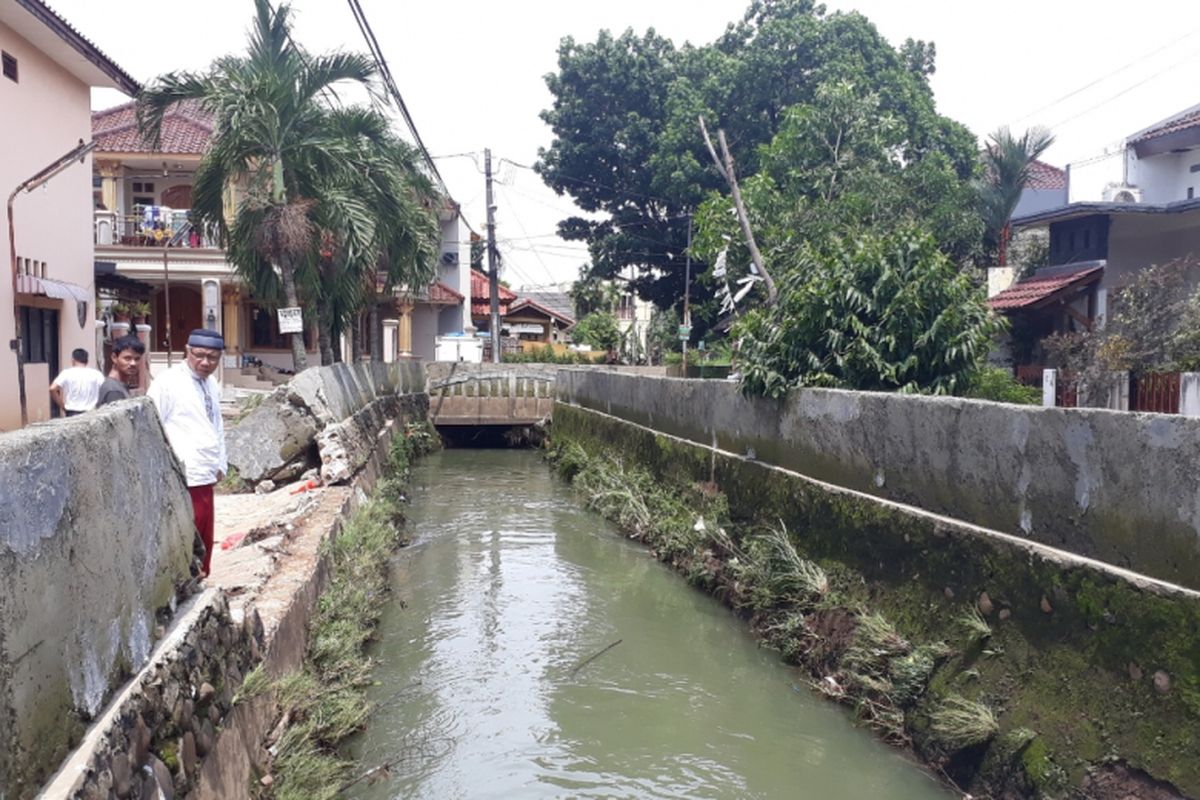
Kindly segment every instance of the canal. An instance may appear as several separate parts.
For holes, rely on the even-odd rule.
[[[414,542],[396,557],[393,599],[380,624],[372,702],[378,706],[366,730],[349,747],[362,769],[390,763],[386,779],[359,783],[349,793],[358,798],[808,798],[812,800],[922,800],[952,796],[918,767],[853,724],[843,709],[813,694],[775,653],[761,648],[728,609],[701,593],[603,520],[579,506],[570,488],[554,477],[537,452],[510,450],[445,450],[424,460],[414,469],[409,528]]]

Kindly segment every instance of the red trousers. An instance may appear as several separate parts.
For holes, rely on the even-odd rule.
[[[200,486],[189,486],[188,491],[193,504],[195,525],[206,550],[203,565],[203,573],[206,577],[210,572],[214,541],[214,484]]]

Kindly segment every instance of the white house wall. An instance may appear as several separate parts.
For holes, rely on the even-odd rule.
[[[1177,154],[1165,154],[1140,159],[1130,156],[1129,173],[1129,183],[1142,190],[1142,203],[1166,203],[1184,198],[1176,192],[1179,182],[1178,175],[1180,160]]]
[[[91,136],[90,88],[5,25],[0,23],[0,48],[18,59],[19,83],[0,76],[0,183],[0,192],[5,198],[18,185]],[[46,264],[46,278],[77,284],[93,295],[92,222],[92,167],[90,155],[81,163],[75,163],[40,187],[14,200],[16,255]],[[7,345],[14,332],[11,280],[0,280],[0,398],[0,430],[10,430],[20,426],[15,353]],[[78,322],[76,303],[43,298],[29,303],[60,311],[59,367],[70,366],[70,353],[77,347],[89,351],[95,364],[94,302],[89,302],[82,328]],[[26,374],[31,422],[46,418],[49,412],[48,375],[45,364],[27,366]],[[0,261],[7,273],[11,257],[7,233],[0,237]]]
[[[1079,163],[1069,164],[1067,168],[1068,202],[1097,202],[1103,200],[1104,190],[1108,185],[1121,183],[1124,175],[1123,158],[1123,150],[1099,156]]]
[[[457,263],[450,265],[443,264],[440,272],[442,282],[459,292],[466,300],[461,303],[458,309],[458,323],[453,332],[461,331],[471,325],[470,308],[470,231],[457,213],[441,222],[441,253],[457,253]]]
[[[436,339],[438,332],[438,307],[419,306],[412,312],[412,341],[413,355],[431,362],[435,357]]]

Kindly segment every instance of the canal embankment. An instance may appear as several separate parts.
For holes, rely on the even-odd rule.
[[[395,437],[425,420],[428,404],[423,371],[419,365],[340,365],[304,373],[298,388],[272,395],[259,406],[261,415],[271,414],[268,404],[288,404],[293,418],[304,414],[320,423],[300,450],[324,460],[304,467],[325,476],[325,482],[300,473],[289,483],[262,486],[262,493],[217,496],[217,551],[207,589],[184,608],[137,672],[91,726],[86,738],[41,791],[44,798],[139,797],[146,793],[204,798],[247,798],[263,788],[258,779],[269,772],[271,756],[264,745],[280,714],[275,693],[241,691],[247,674],[261,684],[300,669],[309,645],[313,618],[330,576],[330,543],[363,502],[382,472]],[[147,508],[144,518],[154,521],[160,509]],[[191,547],[190,513],[185,541]]]
[[[854,706],[867,723],[899,737],[966,791],[996,796],[1181,797],[1200,794],[1197,730],[1200,713],[1200,594],[1160,576],[1194,579],[1186,537],[1200,496],[1194,462],[1198,429],[1171,418],[1081,411],[1035,410],[969,401],[805,390],[782,402],[747,400],[729,384],[562,371],[552,433],[558,449],[577,445],[575,474],[593,471],[592,495],[608,493],[616,519],[648,504],[647,520],[680,519],[647,541],[698,583],[728,600],[789,658],[804,666],[819,689]],[[782,574],[801,587],[782,600],[763,597],[752,581]],[[811,590],[817,575],[803,565],[818,567],[832,597]],[[917,687],[903,686],[917,665],[924,674]],[[591,463],[608,459],[614,467],[598,477]]]

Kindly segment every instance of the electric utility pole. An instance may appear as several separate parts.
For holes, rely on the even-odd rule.
[[[691,322],[689,302],[690,286],[691,255],[693,224],[692,212],[688,213],[688,225],[686,259],[685,280],[685,290],[682,320],[682,325],[687,331],[687,335],[681,334],[683,378],[687,378],[687,356]]]
[[[490,302],[490,320],[489,329],[493,363],[500,363],[500,331],[498,266],[496,262],[496,251],[493,191],[493,182],[491,152],[489,148],[485,148],[485,166],[487,221],[487,255]]]

